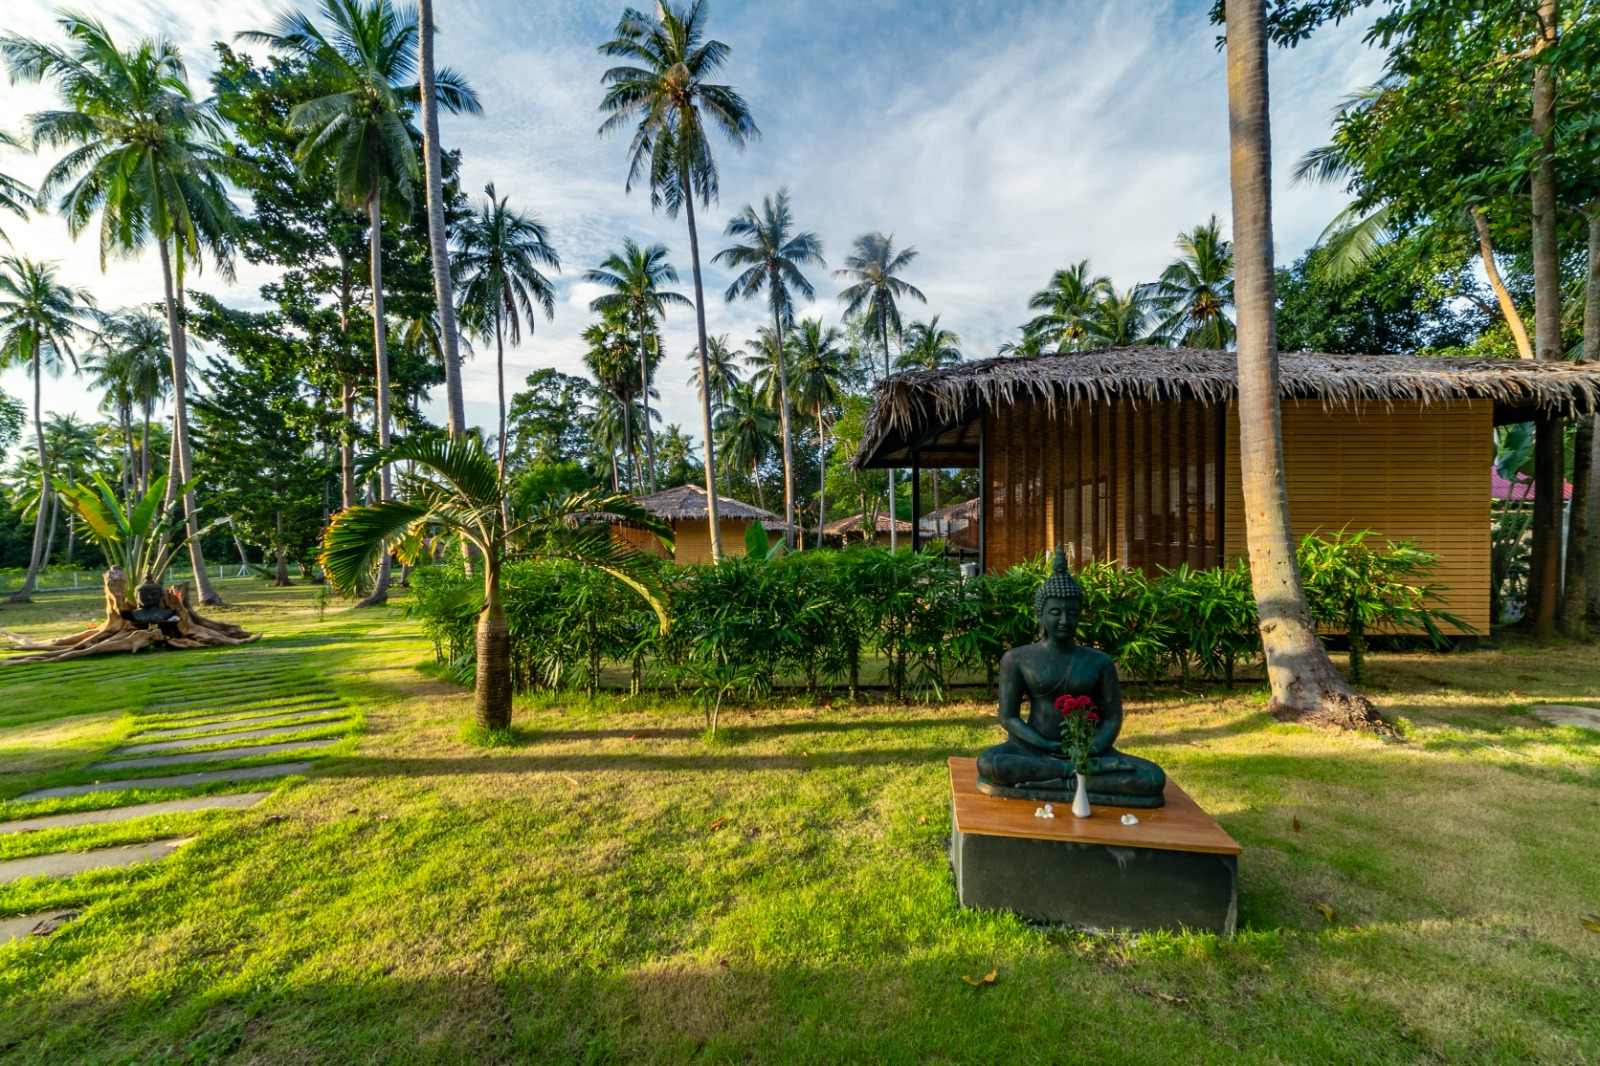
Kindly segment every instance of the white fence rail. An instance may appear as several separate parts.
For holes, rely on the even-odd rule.
[[[42,593],[68,592],[101,589],[103,572],[93,571],[50,572],[40,573],[35,592]],[[215,580],[231,577],[251,576],[252,570],[245,566],[223,564],[205,567],[208,576]],[[25,574],[7,574],[0,577],[0,597],[21,588],[25,580]],[[193,571],[188,568],[181,569],[173,568],[163,578],[164,586],[193,580]]]

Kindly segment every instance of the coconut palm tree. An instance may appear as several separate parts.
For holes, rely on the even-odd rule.
[[[1058,350],[1081,350],[1089,346],[1090,326],[1099,305],[1111,288],[1109,277],[1093,274],[1088,258],[1069,267],[1055,271],[1046,287],[1033,294],[1028,301],[1029,308],[1042,312],[1023,326],[1024,337],[1037,336],[1043,344]]]
[[[155,406],[169,396],[172,387],[169,343],[164,324],[152,313],[134,310],[100,317],[96,347],[85,355],[84,365],[94,373],[97,383],[115,409],[124,428],[129,499],[142,498],[150,486],[151,471],[149,442],[151,422]],[[132,442],[132,416],[136,409],[142,421],[137,449]]]
[[[846,304],[845,314],[847,318],[859,317],[870,323],[871,331],[882,346],[885,378],[890,372],[889,333],[901,334],[901,322],[898,300],[910,298],[926,304],[926,298],[920,291],[898,276],[919,254],[913,245],[897,252],[893,248],[893,236],[872,231],[857,238],[843,268],[834,272],[835,277],[854,282],[839,294],[839,299]],[[895,517],[895,477],[892,465],[888,470],[888,499],[890,503],[890,550],[897,549]]]
[[[19,37],[0,38],[0,49],[14,81],[51,82],[67,107],[28,116],[34,145],[68,149],[43,178],[37,193],[42,201],[60,192],[58,206],[75,238],[99,215],[102,270],[110,253],[134,256],[154,239],[160,253],[173,377],[173,445],[179,474],[169,482],[169,492],[183,486],[186,534],[200,604],[221,602],[207,576],[196,522],[186,389],[187,349],[183,304],[185,273],[191,265],[198,271],[208,253],[227,278],[239,222],[222,180],[232,167],[222,122],[209,102],[195,101],[180,52],[168,40],[147,38],[121,50],[100,21],[65,12],[58,19],[69,41],[64,47]]]
[[[997,355],[1025,358],[1037,357],[1049,353],[1049,344],[1038,334],[1024,331],[1018,340],[1003,342],[997,349]]]
[[[1235,328],[1228,311],[1234,305],[1234,252],[1232,243],[1222,237],[1219,220],[1214,214],[1209,221],[1179,235],[1176,244],[1180,256],[1164,270],[1154,289],[1154,298],[1163,315],[1156,331],[1172,343],[1197,348],[1226,349],[1234,342]]]
[[[639,390],[645,407],[644,440],[649,489],[653,493],[657,490],[652,429],[650,425],[649,394],[659,351],[652,351],[652,341],[658,337],[659,326],[668,306],[689,305],[690,301],[677,292],[663,289],[661,285],[678,282],[679,276],[674,266],[667,260],[668,250],[664,245],[654,244],[641,248],[630,238],[625,238],[622,253],[611,253],[597,268],[586,272],[584,280],[613,290],[591,302],[591,309],[602,314],[614,314],[630,323],[636,338],[636,361],[640,376]]]
[[[508,332],[512,345],[520,344],[522,318],[526,315],[532,333],[535,304],[543,310],[548,320],[553,320],[555,288],[539,268],[547,267],[559,272],[559,258],[549,243],[545,225],[535,216],[508,208],[508,198],[498,198],[493,182],[485,186],[486,199],[477,212],[458,226],[454,266],[461,279],[462,317],[493,336],[496,344],[498,396],[498,467],[504,477],[506,446],[506,407],[503,346]],[[451,356],[448,349],[449,325],[440,323],[447,371]]]
[[[400,464],[400,498],[343,510],[334,518],[324,537],[320,560],[332,586],[345,592],[356,590],[373,571],[378,556],[398,551],[404,561],[419,561],[427,554],[426,539],[444,535],[457,537],[476,547],[484,585],[476,642],[475,716],[480,727],[494,731],[510,726],[512,686],[509,631],[502,598],[501,572],[510,559],[563,559],[606,571],[640,594],[655,611],[662,631],[668,624],[665,595],[656,579],[652,558],[615,540],[601,515],[615,515],[671,541],[668,528],[625,496],[587,492],[520,505],[511,499],[489,452],[474,434],[459,438],[408,437],[392,448],[369,457],[369,465],[384,462]]]
[[[718,198],[718,170],[711,146],[710,129],[718,129],[738,148],[760,134],[742,97],[730,86],[707,82],[726,62],[732,51],[723,42],[706,39],[706,4],[700,0],[683,7],[660,0],[652,14],[626,8],[611,40],[599,47],[602,55],[626,61],[601,77],[606,89],[600,108],[608,117],[599,129],[602,135],[633,126],[626,191],[640,178],[648,180],[653,207],[664,207],[670,219],[684,210],[690,242],[701,381],[710,383],[704,360],[707,347],[705,304],[695,213],[696,197],[705,208]],[[722,556],[717,500],[712,414],[709,392],[701,389],[701,400],[711,549],[714,561]]]
[[[713,412],[720,410],[729,384],[737,384],[743,380],[741,366],[747,357],[743,350],[731,347],[728,334],[723,334],[709,337],[706,352],[706,364],[710,377],[710,393]],[[686,384],[696,388],[700,388],[700,375],[699,348],[689,350],[686,357],[694,366]]]
[[[1370,724],[1374,711],[1335,670],[1315,631],[1298,568],[1284,476],[1272,249],[1270,133],[1265,0],[1225,0],[1233,224],[1237,235],[1238,381],[1242,490],[1250,568],[1272,695],[1269,707],[1278,716],[1303,721],[1325,721],[1349,726]],[[1219,236],[1195,232],[1195,249],[1210,248],[1209,255],[1197,255],[1192,265],[1220,261]],[[1230,300],[1235,296],[1231,268],[1226,292]]]
[[[760,215],[748,203],[728,222],[723,235],[743,241],[722,250],[712,260],[743,271],[726,290],[725,299],[752,298],[766,291],[772,315],[778,407],[781,414],[782,447],[785,484],[785,514],[788,546],[794,547],[794,487],[789,392],[783,342],[793,321],[793,290],[809,301],[815,298],[814,289],[800,268],[809,264],[825,268],[820,237],[812,231],[793,233],[793,217],[787,188],[780,188],[774,196],[764,197]]]
[[[845,391],[848,376],[844,363],[844,353],[838,348],[843,335],[837,327],[823,327],[818,320],[804,319],[795,331],[794,384],[794,399],[797,407],[809,413],[816,422],[818,433],[819,488],[818,499],[818,544],[821,540],[821,527],[826,524],[826,465],[827,443],[825,413],[838,405]]]
[[[581,336],[587,347],[582,357],[586,367],[604,393],[612,397],[619,406],[610,413],[620,428],[623,453],[630,471],[629,484],[632,491],[643,492],[644,481],[641,475],[634,435],[635,405],[644,376],[636,366],[641,353],[629,333],[629,323],[623,312],[613,309],[587,328]]]
[[[16,256],[0,257],[0,366],[25,365],[34,381],[33,416],[36,449],[39,457],[39,499],[29,568],[22,586],[8,602],[27,603],[35,590],[46,547],[46,513],[54,497],[42,413],[41,381],[46,372],[58,377],[65,365],[77,366],[72,346],[74,336],[87,330],[93,303],[87,292],[62,283],[54,265]]]
[[[906,329],[904,346],[894,365],[897,371],[930,371],[957,365],[963,361],[958,334],[939,326],[939,316],[935,315],[928,323],[914,322]]]
[[[776,414],[768,407],[752,384],[729,385],[724,408],[719,412],[716,427],[724,461],[729,470],[748,470],[754,482],[759,506],[765,510],[764,491],[759,472],[760,465],[778,444]]]
[[[320,12],[332,31],[327,34],[302,11],[285,12],[272,32],[246,31],[238,39],[262,44],[303,61],[311,78],[328,92],[294,107],[288,115],[289,129],[303,137],[296,150],[296,162],[308,171],[331,167],[340,201],[367,214],[376,382],[376,423],[380,450],[388,448],[391,439],[390,388],[383,287],[382,232],[385,205],[397,217],[409,217],[419,170],[414,139],[420,137],[408,118],[421,93],[417,83],[417,12],[410,7],[398,8],[389,0],[323,0]],[[440,68],[434,77],[436,101],[452,113],[481,114],[481,106],[473,90],[455,72]],[[363,607],[387,602],[389,556],[379,559],[380,575]],[[381,496],[390,497],[392,472],[385,465],[378,470]]]
[[[8,211],[22,218],[26,219],[35,200],[34,191],[22,182],[4,173],[0,173],[0,211]],[[21,144],[18,139],[4,130],[0,130],[0,146],[20,148]],[[0,240],[11,243],[4,231],[0,229]]]
[[[1136,284],[1119,293],[1109,283],[1088,324],[1088,341],[1091,347],[1114,347],[1160,343],[1154,328],[1154,321],[1158,313],[1153,287],[1146,284]]]

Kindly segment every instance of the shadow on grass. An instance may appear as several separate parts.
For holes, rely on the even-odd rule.
[[[814,721],[803,719],[783,721],[748,721],[724,713],[722,728],[733,738],[743,739],[756,735],[835,734],[881,732],[898,733],[935,729],[1000,726],[996,716],[969,716],[898,721]],[[659,727],[641,725],[633,728],[567,729],[548,729],[519,725],[523,745],[580,740],[649,739],[693,739],[704,735],[705,727]]]

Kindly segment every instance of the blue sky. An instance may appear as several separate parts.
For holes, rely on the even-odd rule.
[[[839,284],[830,276],[860,232],[881,229],[921,252],[905,276],[928,296],[928,304],[907,309],[959,332],[969,358],[988,356],[1027,316],[1025,301],[1055,269],[1087,257],[1120,286],[1153,278],[1170,258],[1176,232],[1229,210],[1225,72],[1205,0],[1098,2],[838,0],[713,0],[710,30],[733,48],[725,79],[744,93],[763,135],[743,153],[722,146],[722,200],[704,212],[700,238],[705,258],[724,245],[720,228],[740,206],[787,184],[801,225],[822,235],[830,269],[811,272],[819,300],[803,313],[837,322]],[[555,322],[541,322],[507,358],[509,389],[539,366],[579,372],[580,341],[595,290],[577,279],[625,237],[667,243],[690,291],[685,224],[651,211],[647,193],[624,194],[626,137],[596,137],[604,58],[596,53],[623,8],[618,2],[437,1],[439,61],[462,70],[485,102],[483,118],[444,117],[443,139],[464,153],[464,183],[475,199],[486,182],[545,220],[563,263]],[[1286,176],[1296,157],[1326,137],[1328,112],[1343,95],[1376,79],[1382,57],[1362,44],[1360,27],[1346,24],[1272,59],[1276,259],[1285,264],[1306,248],[1343,203],[1338,190],[1290,188]],[[162,31],[180,44],[198,84],[212,68],[211,41],[270,25],[279,3],[82,0],[81,8],[104,19],[123,37]],[[153,254],[100,272],[92,239],[71,243],[59,218],[3,223],[19,252],[61,261],[66,275],[110,307],[158,299],[161,281]],[[675,311],[667,321],[668,360],[658,376],[665,419],[698,431],[698,406],[686,382],[694,336],[693,311]],[[707,264],[708,328],[741,343],[762,322],[762,304],[723,302],[728,275]],[[469,420],[493,426],[495,389],[492,350],[481,343],[465,377]],[[13,0],[0,18],[6,32],[51,35],[52,4]],[[209,274],[192,283],[245,307],[256,305],[265,273],[246,268],[231,287]],[[51,104],[43,89],[6,86],[0,125],[17,132],[27,111]],[[93,415],[96,401],[78,382],[46,381],[46,409]],[[0,168],[26,180],[42,172],[44,163],[9,152]],[[16,397],[32,394],[25,374],[0,372],[0,386]]]

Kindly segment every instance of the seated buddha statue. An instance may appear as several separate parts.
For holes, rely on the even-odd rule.
[[[135,593],[138,606],[129,612],[127,616],[130,620],[143,627],[166,626],[178,622],[181,617],[163,603],[164,594],[160,585],[148,574],[143,583],[137,587]]]
[[[1057,546],[1051,574],[1035,593],[1034,607],[1041,631],[1040,641],[1012,649],[1002,657],[999,673],[999,717],[1009,739],[980,753],[977,760],[979,790],[989,795],[1033,800],[1071,802],[1076,792],[1076,777],[1070,755],[1062,749],[1063,717],[1056,704],[1062,696],[1088,696],[1100,717],[1089,744],[1088,799],[1095,805],[1154,808],[1164,805],[1165,773],[1154,762],[1118,751],[1114,746],[1122,725],[1123,711],[1115,665],[1107,654],[1075,643],[1083,590],[1069,572],[1063,550]]]

